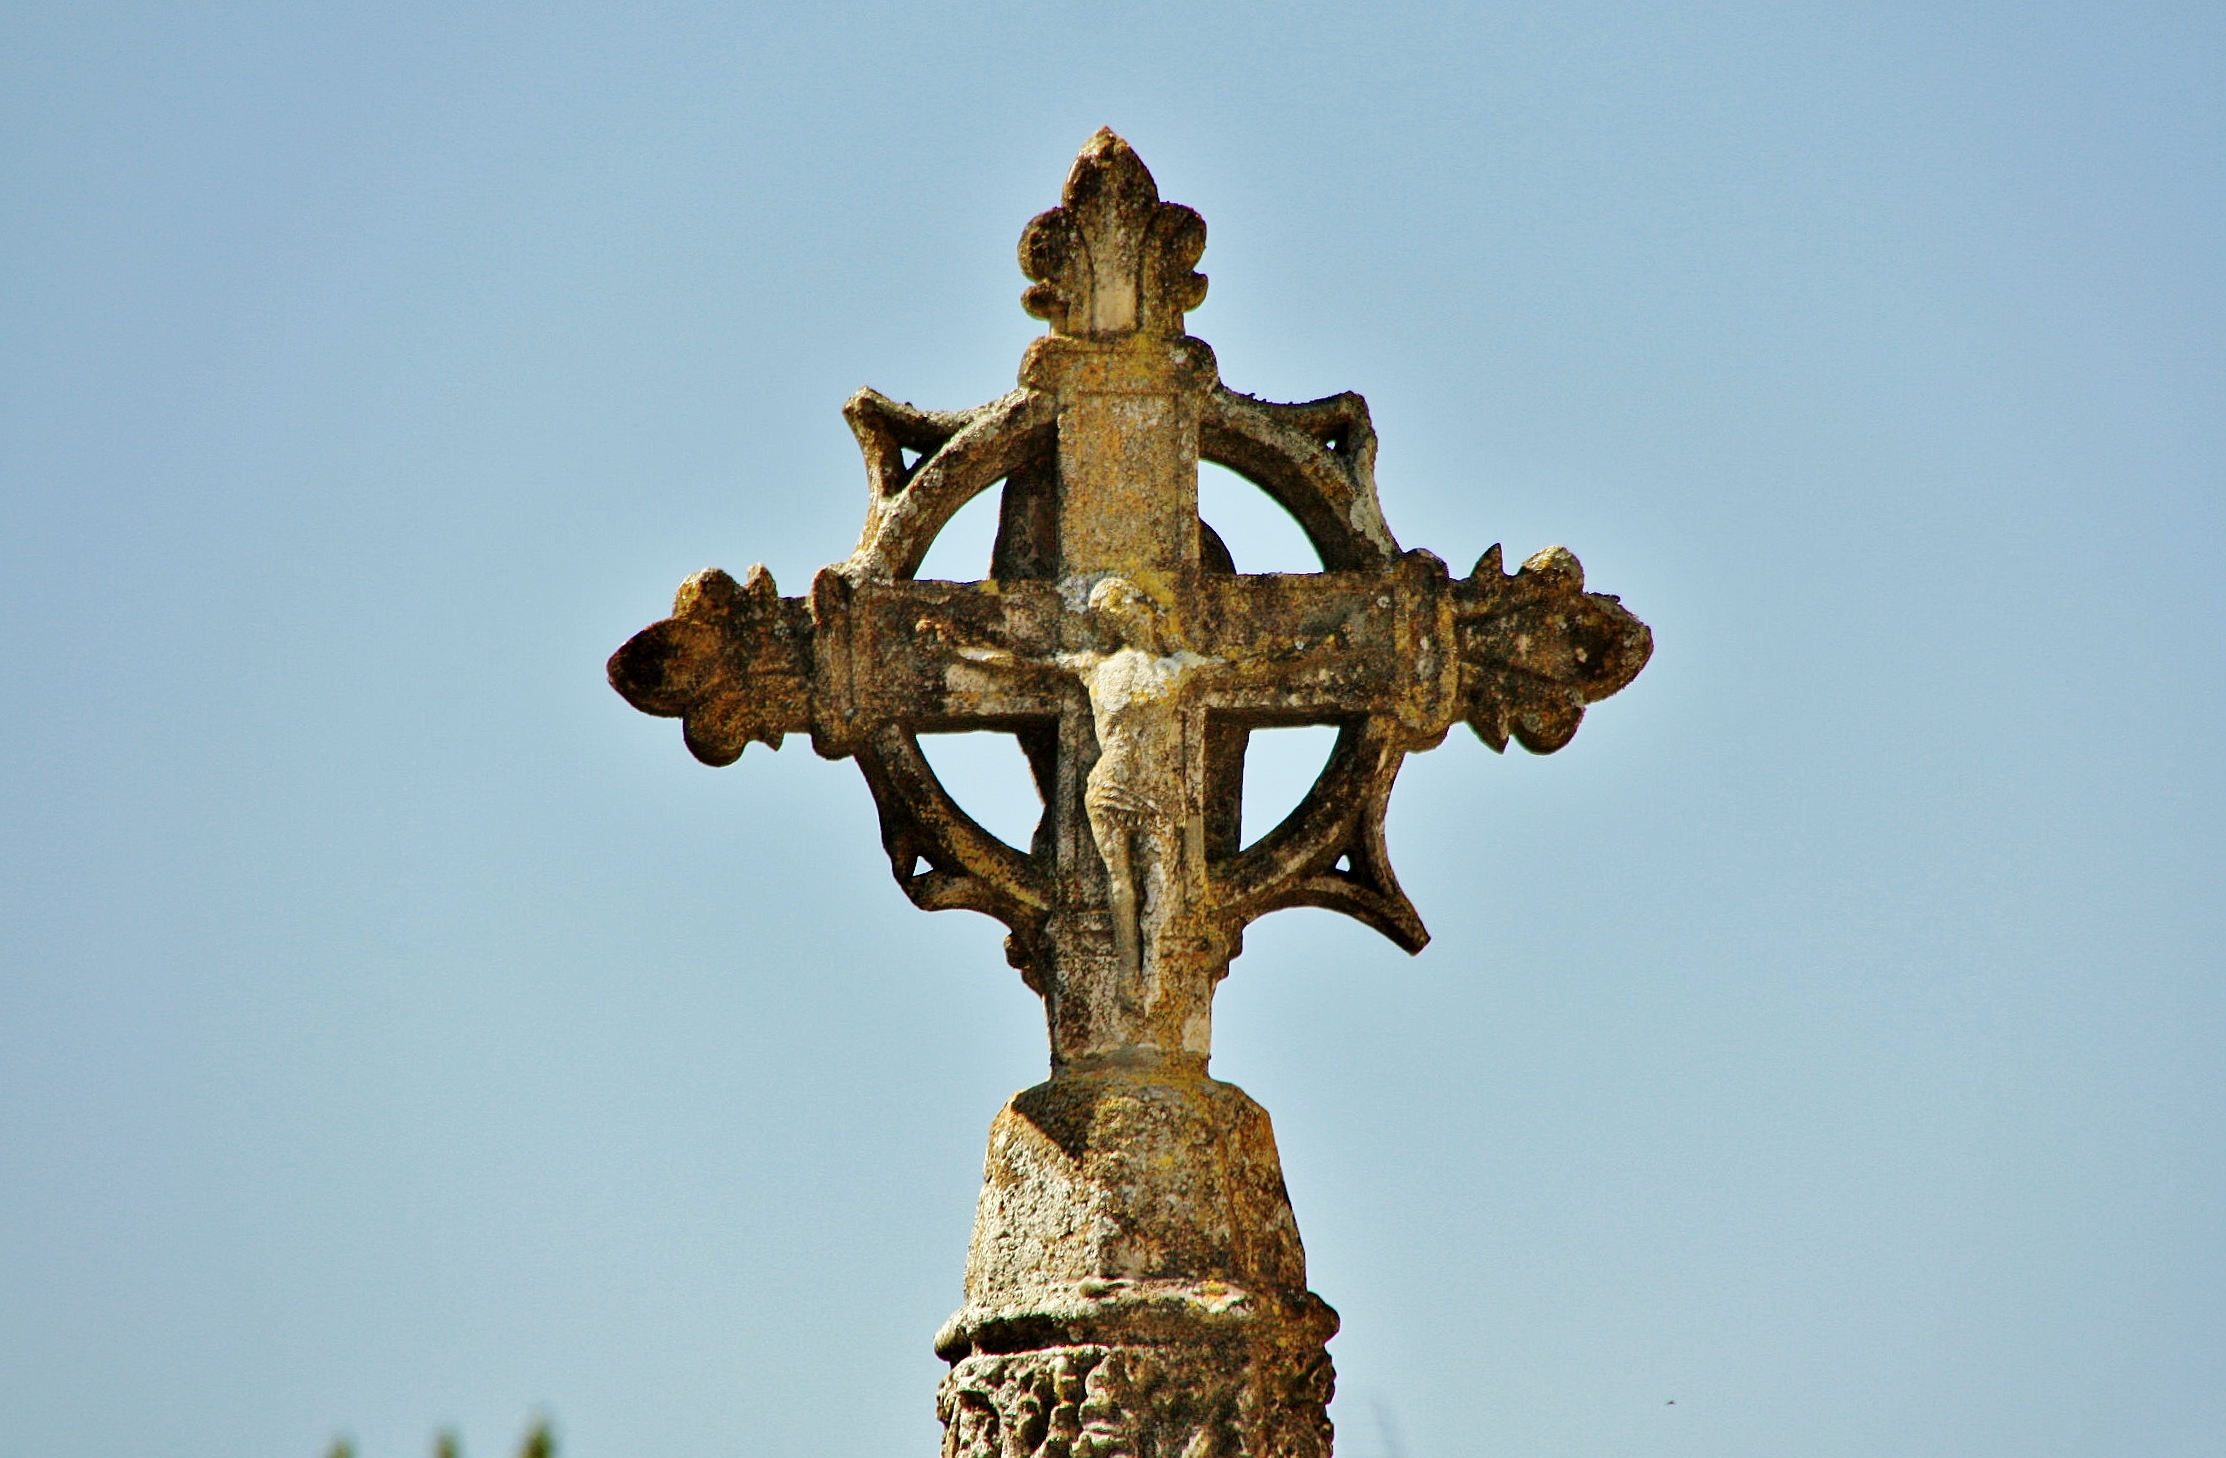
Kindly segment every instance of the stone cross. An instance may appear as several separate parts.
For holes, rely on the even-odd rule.
[[[782,598],[762,565],[739,582],[714,568],[683,583],[671,617],[639,633],[610,659],[610,683],[641,711],[682,719],[689,750],[714,766],[804,732],[822,757],[856,759],[874,796],[894,877],[918,907],[980,911],[1004,923],[1008,958],[1047,1006],[1052,1079],[1013,1098],[994,1124],[961,1309],[938,1335],[945,1458],[1186,1458],[1329,1454],[1332,1311],[1311,1292],[1266,1113],[1236,1088],[1207,1077],[1213,993],[1255,917],[1307,905],[1350,914],[1413,953],[1428,937],[1388,863],[1383,820],[1400,762],[1465,721],[1490,747],[1552,752],[1570,741],[1587,705],[1627,685],[1651,653],[1650,631],[1611,596],[1587,593],[1576,557],[1549,547],[1508,575],[1496,545],[1460,580],[1428,551],[1401,549],[1381,515],[1372,474],[1376,440],[1360,395],[1274,405],[1224,387],[1211,349],[1183,326],[1204,295],[1202,218],[1159,197],[1152,177],[1123,139],[1101,130],[1075,160],[1058,207],[1031,220],[1019,243],[1027,310],[1051,325],[1025,352],[1016,391],[968,412],[926,411],[862,390],[845,405],[869,478],[865,528],[851,557],[818,573],[806,597]],[[1045,808],[1028,847],[1006,845],[957,806],[919,750],[922,732],[1007,731],[1024,749]],[[1291,512],[1323,562],[1320,574],[1241,574],[1196,507],[1199,460],[1227,466]],[[1336,744],[1305,800],[1250,846],[1240,838],[1243,759],[1253,729],[1333,724]],[[1001,484],[1000,521],[987,579],[972,583],[915,578],[934,536],[970,498]]]

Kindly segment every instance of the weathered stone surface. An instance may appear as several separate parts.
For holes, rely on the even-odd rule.
[[[971,411],[929,412],[862,390],[844,407],[869,478],[865,526],[850,558],[819,573],[806,596],[782,599],[761,566],[740,583],[713,569],[684,583],[672,617],[641,632],[610,659],[610,682],[642,711],[682,719],[690,751],[712,765],[805,731],[821,756],[856,759],[874,796],[893,874],[922,909],[976,909],[1004,922],[1009,957],[1047,1006],[1053,1078],[1015,1097],[994,1123],[962,1307],[936,1339],[952,1368],[939,1400],[947,1458],[1204,1458],[1208,1455],[1327,1455],[1332,1311],[1311,1291],[1267,1116],[1239,1090],[1207,1077],[1213,995],[1253,918],[1303,904],[1348,913],[1413,952],[1429,938],[1387,859],[1383,820],[1400,762],[1466,721],[1492,749],[1559,750],[1592,704],[1628,684],[1652,651],[1649,630],[1612,597],[1587,591],[1575,556],[1551,546],[1509,576],[1496,546],[1459,581],[1428,551],[1402,550],[1382,516],[1373,477],[1376,438],[1358,394],[1280,406],[1226,389],[1210,347],[1183,332],[1183,314],[1203,300],[1204,221],[1167,202],[1127,144],[1101,131],[1078,156],[1059,206],[1030,222],[1020,244],[1026,308],[1052,325],[1025,353],[1016,391]],[[1028,847],[1005,845],[955,805],[919,751],[919,733],[964,729],[1012,732],[1026,752],[1046,808]],[[1292,513],[1325,564],[1318,575],[1240,574],[1196,510],[1200,460],[1236,470]],[[1240,844],[1243,753],[1255,728],[1335,724],[1331,758],[1302,804],[1252,846]],[[1000,528],[985,581],[916,581],[933,537],[970,498],[1001,485]]]
[[[961,1359],[944,1379],[938,1394],[938,1414],[945,1427],[944,1458],[1301,1458],[1329,1458],[1333,1433],[1325,1410],[1335,1388],[1328,1357],[1317,1340],[1261,1346],[1203,1343],[1145,1346],[1067,1345]]]
[[[1149,1064],[1131,1070],[1115,1064],[1051,1080],[1016,1096],[994,1121],[966,1279],[967,1304],[937,1340],[944,1355],[1013,1349],[1010,1330],[1053,1322],[1067,1338],[1141,1338],[1170,1312],[1179,1337],[1193,1310],[1240,1325],[1283,1309],[1310,1309],[1302,1249],[1284,1188],[1268,1115],[1235,1086]]]

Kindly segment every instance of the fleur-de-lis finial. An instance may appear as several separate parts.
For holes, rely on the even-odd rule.
[[[753,739],[778,750],[786,733],[802,731],[810,725],[809,699],[811,622],[803,603],[783,601],[769,572],[759,563],[740,584],[724,571],[710,568],[685,580],[676,597],[673,616],[638,633],[611,656],[606,669],[611,686],[643,713],[683,719],[685,743],[698,760],[716,766],[733,763]]]
[[[1189,207],[1161,202],[1153,177],[1127,141],[1102,127],[1079,152],[1063,187],[1061,206],[1036,216],[1024,230],[1018,249],[1021,268],[1037,284],[1022,295],[1027,312],[1048,321],[1057,334],[1106,340],[1133,334],[1172,338],[1184,333],[1183,315],[1204,300],[1208,280],[1192,270],[1204,251],[1206,230],[1203,218]]]

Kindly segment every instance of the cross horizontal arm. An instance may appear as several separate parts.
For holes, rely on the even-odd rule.
[[[1435,741],[1455,719],[1466,719],[1495,751],[1513,737],[1537,753],[1558,749],[1574,734],[1587,704],[1621,689],[1647,660],[1652,635],[1611,596],[1583,592],[1582,568],[1568,551],[1551,547],[1508,576],[1495,546],[1469,578],[1453,582],[1429,553],[1407,553],[1389,570],[1290,575],[1207,575],[1199,579],[1182,614],[1190,649],[1217,662],[1198,689],[1205,708],[1255,726],[1350,720],[1375,713],[1396,716],[1417,748]],[[1051,583],[849,582],[827,571],[810,597],[782,598],[761,566],[740,583],[715,568],[683,583],[672,617],[636,635],[610,661],[612,686],[643,712],[684,719],[686,744],[706,764],[730,764],[752,739],[777,747],[786,733],[811,731],[821,753],[838,758],[875,725],[898,724],[920,732],[995,728],[1056,717],[1075,690],[1053,661],[1061,652],[1094,647],[1089,623]]]
[[[1201,682],[1200,697],[1208,708],[1254,726],[1347,721],[1370,714],[1391,714],[1426,738],[1442,732],[1453,716],[1459,677],[1449,651],[1453,628],[1443,566],[1426,553],[1412,553],[1387,570],[1207,577],[1199,587],[1197,650],[1223,661],[1225,669]]]
[[[898,724],[917,731],[993,728],[1057,715],[1066,699],[1048,659],[1060,649],[1062,599],[1047,585],[899,581],[852,585],[838,574],[824,570],[809,597],[782,598],[762,565],[740,583],[718,568],[695,574],[680,587],[672,616],[634,635],[610,660],[607,673],[614,689],[646,714],[682,718],[689,750],[708,765],[731,764],[752,740],[777,748],[787,733],[811,732],[821,754],[840,758],[877,725]],[[1021,662],[1022,672],[987,665],[968,649],[992,648]]]

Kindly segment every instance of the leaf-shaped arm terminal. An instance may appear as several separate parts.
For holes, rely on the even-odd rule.
[[[716,567],[690,576],[677,592],[672,616],[636,634],[608,660],[610,685],[634,707],[651,715],[682,718],[686,746],[703,763],[719,766],[733,763],[752,739],[778,749],[786,733],[809,731],[813,623],[806,600],[781,598],[767,569],[757,564],[741,584]]]
[[[1489,747],[1502,752],[1511,736],[1534,753],[1550,753],[1566,745],[1577,731],[1586,706],[1614,694],[1632,681],[1649,659],[1653,645],[1651,630],[1612,595],[1585,592],[1583,570],[1577,558],[1562,546],[1548,547],[1529,558],[1515,575],[1505,574],[1500,545],[1494,545],[1481,557],[1469,578],[1451,584],[1461,661],[1462,716]]]

